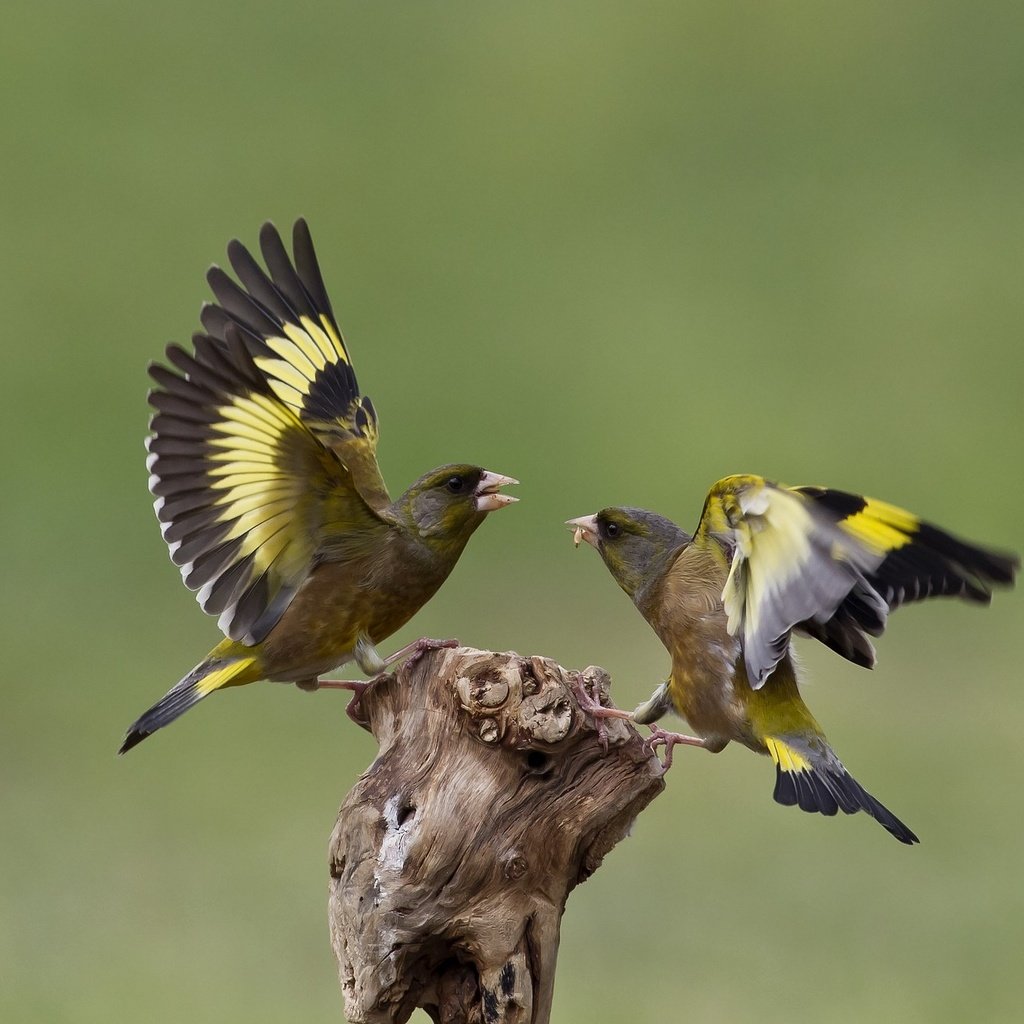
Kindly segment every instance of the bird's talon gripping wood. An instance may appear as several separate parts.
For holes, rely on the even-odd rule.
[[[460,645],[458,640],[453,638],[445,639],[436,639],[424,637],[414,641],[385,660],[385,665],[390,666],[404,659],[411,668],[423,655],[431,651],[458,648]]]
[[[617,708],[604,706],[601,702],[602,695],[600,681],[595,679],[590,680],[596,696],[591,693],[583,674],[575,672],[572,682],[572,689],[581,711],[592,719],[596,733],[603,749],[607,750],[608,744],[606,721],[612,719],[633,721],[630,713]]]

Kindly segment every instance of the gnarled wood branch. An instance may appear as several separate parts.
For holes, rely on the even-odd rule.
[[[664,788],[660,764],[629,723],[616,719],[604,723],[604,742],[576,701],[572,674],[549,659],[458,648],[435,651],[375,682],[361,697],[360,717],[379,742],[381,753],[344,800],[330,844],[330,928],[349,1020],[355,1024],[402,1024],[418,1006],[443,1024],[545,1024],[550,1014],[561,917],[569,892],[597,869],[606,853],[627,833],[636,815]],[[591,666],[581,674],[590,691],[607,693],[608,675]]]

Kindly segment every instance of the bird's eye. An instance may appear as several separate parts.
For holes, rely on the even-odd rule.
[[[613,539],[619,535],[621,531],[619,525],[613,522],[606,522],[604,525],[604,532],[606,537]]]
[[[461,475],[452,475],[446,482],[446,486],[449,491],[454,494],[459,494],[464,490],[466,481]]]

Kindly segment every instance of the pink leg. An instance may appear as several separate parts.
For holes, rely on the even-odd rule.
[[[346,707],[346,713],[348,717],[358,724],[363,724],[362,719],[361,699],[366,689],[373,681],[318,680],[316,689],[330,689],[349,690],[355,695]]]
[[[410,666],[427,652],[433,650],[454,648],[460,646],[456,639],[440,640],[428,638],[421,638],[396,651],[381,662],[381,670],[377,674],[382,674],[385,669],[403,658],[409,658],[406,664]],[[364,690],[374,680],[360,681],[319,679],[310,689],[330,688],[350,690],[361,696]]]
[[[650,722],[648,726],[651,732],[651,737],[646,741],[652,753],[656,755],[658,747],[665,747],[665,755],[662,761],[662,774],[666,773],[672,765],[673,747],[678,744],[702,747],[706,746],[705,741],[700,738],[678,733],[669,732]]]
[[[388,667],[404,658],[408,659],[406,663],[410,667],[428,651],[458,647],[460,643],[456,639],[441,640],[426,638],[421,638],[407,645],[383,660],[380,674]],[[367,687],[372,684],[373,679],[364,681],[319,679],[310,689],[337,689],[353,691],[355,698],[347,705],[346,712],[353,721],[360,722],[362,712],[360,701]]]
[[[632,715],[628,712],[615,708],[606,707],[601,704],[599,698],[595,698],[587,689],[583,681],[582,673],[573,673],[573,692],[583,713],[590,716],[594,723],[595,730],[603,749],[607,750],[608,744],[604,720],[613,719],[632,720]]]
[[[384,659],[383,663],[386,668],[404,658],[408,658],[407,664],[409,668],[426,653],[433,650],[450,649],[459,647],[459,641],[455,639],[440,640],[424,637],[412,642]]]
[[[370,681],[324,680],[318,680],[316,689],[338,689],[349,690],[360,696],[368,685]]]

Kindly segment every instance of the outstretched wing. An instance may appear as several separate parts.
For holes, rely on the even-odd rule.
[[[309,312],[320,306],[323,324],[334,325],[310,246],[296,245],[302,274],[286,285],[297,304],[301,288],[312,297],[292,322],[275,321],[260,299],[235,287],[237,313],[227,313],[227,307],[206,307],[211,333],[195,335],[193,355],[173,344],[166,353],[173,368],[153,364],[149,371],[158,386],[149,395],[155,409],[148,464],[156,511],[173,559],[204,610],[217,616],[224,634],[249,645],[259,643],[274,626],[312,569],[324,539],[366,538],[387,527],[338,450],[369,451],[369,464],[355,460],[364,476],[379,480],[373,450],[372,408],[360,396],[337,329],[317,328]],[[247,287],[270,301],[278,285],[264,277],[265,289],[248,273]],[[387,498],[382,483],[367,490],[377,502]],[[304,390],[284,383],[291,366]],[[336,409],[345,409],[346,415],[320,421]],[[319,366],[314,374],[312,344],[317,346]],[[273,271],[276,280],[284,280],[279,267]],[[328,343],[338,346],[328,359]]]
[[[881,501],[833,489],[806,486],[793,489],[811,499],[826,514],[835,518],[841,529],[883,554],[878,567],[865,575],[865,584],[880,596],[890,611],[904,604],[940,596],[956,596],[975,603],[989,604],[993,585],[1011,585],[1020,562],[1017,556],[988,550],[962,540],[904,510]],[[833,617],[825,623],[805,622],[798,627],[852,661],[872,668],[874,662],[874,650],[866,635],[879,636],[885,628],[885,619],[875,619],[857,586],[841,603]]]
[[[750,685],[759,688],[786,652],[793,628],[814,636],[851,661],[871,667],[875,653],[868,637],[883,633],[889,611],[901,603],[933,595],[954,594],[975,601],[988,601],[992,583],[1011,583],[1018,560],[972,546],[888,503],[819,488],[787,488],[754,476],[731,476],[715,484],[708,496],[697,532],[720,541],[732,559],[722,597],[731,634],[741,637]]]
[[[293,233],[294,266],[273,223],[263,224],[259,243],[269,275],[237,239],[228,245],[228,257],[241,286],[219,267],[213,267],[206,276],[218,303],[205,305],[200,317],[210,336],[226,341],[230,331],[237,330],[276,398],[295,413],[324,446],[334,451],[349,471],[356,488],[369,507],[381,513],[391,502],[376,459],[378,432],[376,411],[368,397],[360,395],[351,360],[330,306],[307,223],[302,218],[295,223]]]

